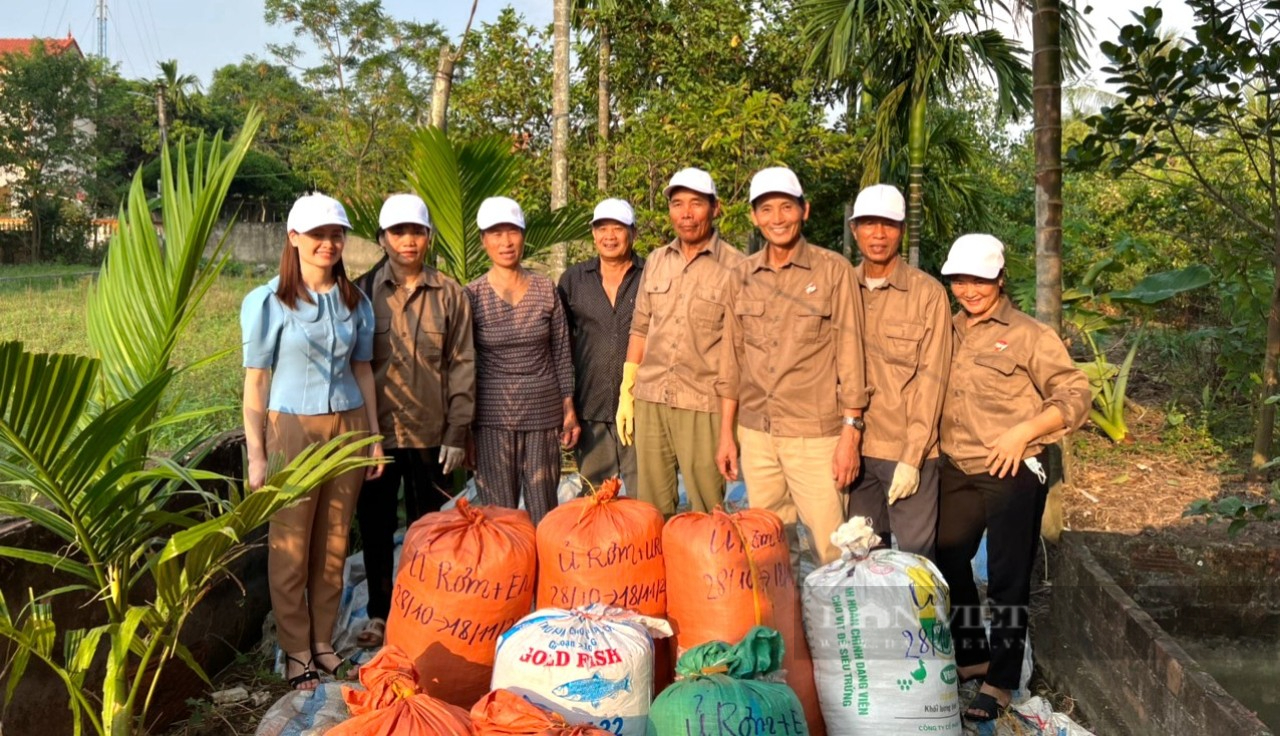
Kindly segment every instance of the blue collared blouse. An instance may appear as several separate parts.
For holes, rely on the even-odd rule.
[[[279,281],[277,277],[247,294],[241,309],[244,367],[273,370],[268,409],[282,413],[305,415],[327,414],[359,408],[365,404],[352,370],[352,361],[371,361],[375,321],[371,304],[363,294],[354,312],[345,305],[337,287],[324,294],[308,291],[314,303],[298,300],[296,309],[288,309],[275,295]]]

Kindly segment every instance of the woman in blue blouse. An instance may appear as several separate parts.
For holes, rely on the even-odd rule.
[[[282,252],[279,276],[248,294],[241,309],[245,369],[244,412],[249,488],[255,491],[265,483],[269,454],[286,463],[305,448],[349,431],[379,432],[371,367],[374,318],[370,302],[347,277],[342,258],[349,221],[339,201],[314,193],[297,199],[288,217],[288,241]],[[363,477],[375,478],[381,473],[380,465],[362,473],[356,470],[316,488],[300,503],[276,514],[270,521],[268,571],[270,592],[280,645],[286,656],[286,680],[294,689],[313,690],[321,671],[336,675],[345,662],[333,652],[332,635],[339,607],[349,528]],[[372,455],[382,456],[381,444],[373,446]]]

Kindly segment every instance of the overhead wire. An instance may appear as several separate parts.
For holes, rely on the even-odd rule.
[[[58,20],[54,26],[55,30],[54,34],[51,34],[55,37],[59,34],[58,30],[62,23],[63,18],[65,17],[67,8],[70,0],[64,0],[64,4],[62,10],[59,15]]]
[[[120,2],[124,3],[133,22],[133,34],[137,41],[137,47],[142,53],[148,69],[156,69],[156,63],[159,59],[158,54],[153,54],[151,50],[159,50],[153,39],[152,44],[153,49],[149,50],[147,47],[147,40],[143,35],[145,28],[135,11],[133,4],[127,0],[117,0],[117,6]]]

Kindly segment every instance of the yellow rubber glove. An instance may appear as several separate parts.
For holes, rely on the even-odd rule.
[[[635,380],[639,365],[632,362],[625,362],[623,368],[623,378],[620,386],[619,403],[615,419],[619,438],[623,445],[632,445],[634,440],[634,432],[635,402],[633,391]]]

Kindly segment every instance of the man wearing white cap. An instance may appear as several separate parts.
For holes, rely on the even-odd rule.
[[[623,199],[605,199],[596,206],[591,223],[597,257],[571,266],[560,278],[559,287],[570,329],[575,372],[575,403],[582,432],[575,451],[580,474],[593,486],[598,486],[608,477],[620,476],[633,497],[637,488],[635,450],[631,444],[624,444],[617,428],[618,389],[622,376],[637,293],[645,261],[634,253],[635,219],[632,207]]]
[[[406,523],[411,524],[427,512],[437,511],[453,492],[448,476],[461,464],[475,407],[475,365],[470,304],[459,284],[426,264],[433,233],[428,211],[422,199],[412,194],[392,194],[380,211],[377,241],[385,253],[385,259],[357,282],[371,300],[376,320],[372,366],[376,384],[379,425],[386,437],[384,444],[393,461],[380,478],[364,483],[357,508],[369,590],[369,621],[356,640],[363,647],[382,646],[393,580],[393,538],[397,525],[397,501],[402,481]]]
[[[864,372],[861,297],[852,265],[836,252],[809,244],[801,231],[810,211],[799,182],[790,168],[774,167],[760,170],[750,183],[751,216],[767,245],[736,268],[739,277],[730,281],[730,311],[726,318],[720,376],[715,387],[724,407],[716,463],[727,480],[738,475],[738,449],[734,440],[734,416],[742,449],[741,466],[751,507],[770,509],[781,517],[790,537],[793,560],[798,560],[799,548],[795,533],[797,518],[811,531],[819,565],[838,559],[840,553],[829,538],[843,520],[842,491],[858,473],[867,390]]]
[[[620,391],[617,421],[619,434],[625,443],[635,439],[638,470],[638,498],[652,503],[668,517],[677,511],[677,465],[683,477],[690,504],[695,511],[709,512],[724,499],[724,481],[717,470],[714,456],[718,442],[720,407],[713,388],[719,371],[719,349],[725,316],[728,280],[744,255],[719,237],[713,222],[721,211],[711,175],[696,167],[677,171],[664,191],[675,237],[670,243],[651,252],[640,284]]]
[[[864,307],[864,336],[868,383],[873,391],[867,408],[862,470],[849,495],[848,516],[867,516],[887,544],[891,531],[900,550],[933,557],[936,535],[938,499],[938,428],[951,358],[952,334],[948,299],[941,284],[900,257],[905,205],[902,194],[894,186],[879,184],[865,188],[857,198],[849,224],[861,254],[861,263],[855,268]]]

